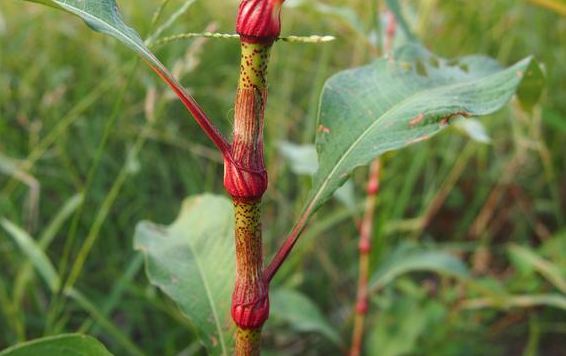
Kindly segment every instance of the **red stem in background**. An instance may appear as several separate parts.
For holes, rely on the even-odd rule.
[[[373,218],[375,209],[377,194],[379,190],[380,180],[380,159],[376,158],[372,163],[370,167],[367,188],[367,192],[364,216],[360,228],[360,239],[358,248],[360,253],[359,266],[359,274],[355,312],[354,327],[350,352],[349,356],[360,356],[364,330],[364,326],[365,316],[368,310],[368,295],[367,284],[369,276],[369,258],[372,244],[371,239],[373,228]]]
[[[369,277],[369,261],[372,245],[371,239],[373,228],[373,219],[376,201],[380,186],[380,173],[381,169],[380,156],[374,160],[370,166],[367,188],[367,193],[365,211],[360,230],[359,253],[360,251],[357,296],[355,308],[354,327],[352,335],[352,342],[349,356],[358,356],[361,354],[365,325],[365,318],[369,307],[367,286]],[[391,51],[396,29],[396,21],[394,15],[388,11],[388,23],[386,29],[386,35],[383,48],[385,53]]]

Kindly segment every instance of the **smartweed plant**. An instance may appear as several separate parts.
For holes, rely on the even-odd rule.
[[[326,36],[281,37],[280,15],[284,0],[242,0],[236,19],[236,35],[206,33],[206,37],[234,38],[241,43],[241,62],[233,67],[240,72],[234,108],[234,121],[231,139],[225,137],[197,102],[149,49],[148,42],[171,42],[174,38],[143,41],[137,33],[123,22],[114,0],[29,0],[68,12],[81,18],[93,29],[115,38],[138,54],[176,94],[223,157],[225,190],[232,202],[221,196],[206,194],[186,199],[177,221],[166,227],[142,221],[136,229],[135,248],[144,254],[149,280],[174,299],[199,332],[207,352],[213,355],[260,355],[261,331],[270,314],[270,283],[293,249],[311,217],[348,179],[356,167],[371,165],[367,194],[366,213],[360,228],[360,280],[351,355],[360,355],[368,293],[375,288],[368,276],[371,224],[379,183],[380,155],[424,141],[448,127],[454,121],[492,114],[506,104],[516,92],[527,106],[537,100],[540,90],[541,74],[536,62],[529,57],[508,68],[502,68],[492,59],[482,56],[471,56],[448,60],[436,56],[420,45],[402,16],[397,1],[387,1],[392,14],[386,33],[390,44],[397,29],[407,40],[405,45],[385,50],[383,55],[370,64],[336,74],[326,82],[321,96],[316,131],[317,169],[301,215],[269,262],[265,263],[262,241],[261,200],[269,185],[264,158],[264,114],[269,92],[277,94],[277,83],[268,86],[267,75],[271,48],[281,40],[301,42],[322,42],[332,39]],[[10,348],[0,354],[4,356],[27,355],[64,355],[63,350],[73,350],[82,355],[109,355],[105,348],[93,338],[73,334],[42,339]],[[72,296],[75,275],[71,274],[68,281],[52,288]]]

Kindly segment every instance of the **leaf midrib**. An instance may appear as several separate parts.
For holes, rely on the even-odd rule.
[[[220,343],[222,348],[222,354],[227,356],[227,352],[223,333],[222,329],[214,301],[211,291],[206,278],[205,279],[205,274],[199,258],[199,255],[194,248],[194,244],[189,240],[189,247],[194,257],[197,268],[205,289],[207,298],[211,308],[215,322],[215,325],[220,339]]]
[[[398,103],[388,110],[376,120],[370,124],[345,152],[340,158],[329,173],[326,176],[323,182],[305,211],[310,211],[314,206],[320,197],[324,189],[328,184],[331,178],[351,152],[370,131],[385,118],[395,113],[399,108],[425,94],[422,89],[418,93],[414,94]],[[473,83],[496,75],[514,68],[519,62],[518,63],[504,70],[481,77],[468,82],[462,82],[449,85],[439,86],[426,91],[427,95],[433,92],[437,92],[441,90],[453,87],[456,88],[462,86],[469,85]]]

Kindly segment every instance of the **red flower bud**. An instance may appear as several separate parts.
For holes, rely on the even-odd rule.
[[[280,12],[281,6],[284,0],[243,0],[240,5],[236,29],[242,40],[246,42],[255,43],[272,43],[279,36],[281,27],[280,20]]]

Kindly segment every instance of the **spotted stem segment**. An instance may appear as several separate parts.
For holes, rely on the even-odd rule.
[[[267,175],[264,163],[263,148],[263,133],[264,113],[267,96],[266,74],[271,44],[249,43],[242,41],[241,48],[242,52],[240,74],[236,98],[233,143],[230,153],[225,160],[225,170],[224,185],[233,199],[235,210],[236,278],[232,299],[231,315],[237,327],[236,336],[236,356],[259,355],[260,350],[261,328],[269,315],[268,283],[263,274],[263,251],[262,246],[260,201],[267,187]]]
[[[225,167],[224,184],[228,192],[235,200],[251,202],[260,200],[267,187],[267,174],[265,169],[263,151],[263,133],[264,113],[267,96],[267,89],[266,76],[270,45],[246,43],[244,41],[241,45],[242,54],[241,59],[240,76],[236,99],[233,138],[233,144],[230,155],[225,157]]]
[[[269,314],[268,283],[263,277],[263,256],[260,218],[261,214],[259,201],[250,203],[234,201],[235,221],[236,267],[236,281],[232,299],[231,315],[237,326],[236,341],[236,349],[242,351],[236,355],[252,355],[256,353],[243,352],[244,350],[255,349],[259,350],[260,340],[259,334],[262,326]],[[257,332],[258,337],[249,337],[253,332]]]
[[[236,356],[244,356],[242,355],[251,356],[260,356],[260,351],[259,347],[254,347],[254,345],[259,345],[261,340],[261,328],[249,330],[238,328],[236,332]]]

